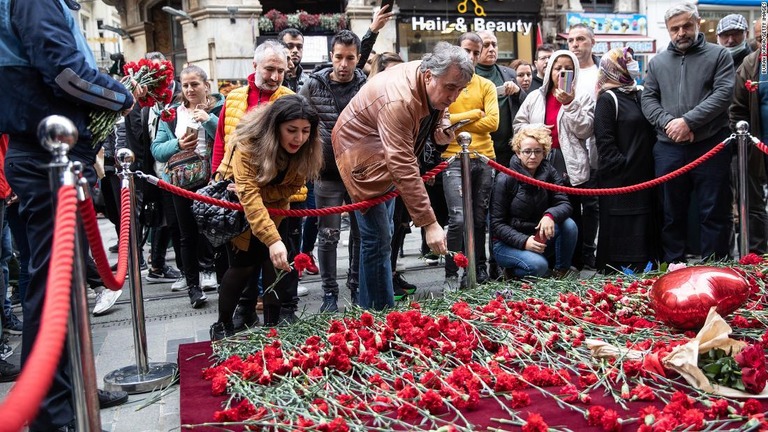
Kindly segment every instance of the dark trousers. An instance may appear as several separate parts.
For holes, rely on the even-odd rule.
[[[18,288],[19,298],[23,300],[29,281],[29,270],[30,252],[25,229],[22,226],[22,222],[18,214],[18,203],[6,208],[5,217],[8,221],[18,254],[19,265]]]
[[[410,223],[411,219],[407,209],[401,197],[399,195],[395,200],[395,207],[393,217],[393,225],[394,229],[391,246],[391,262],[392,270],[396,272],[397,262],[399,257],[399,253],[403,246],[406,234],[410,232]]]
[[[578,229],[578,234],[576,248],[574,255],[573,262],[576,267],[581,268],[586,264],[593,265],[595,261],[596,247],[595,243],[598,231],[599,221],[599,200],[597,196],[583,195],[567,195],[572,206],[573,210],[571,217],[576,224]],[[575,187],[586,189],[597,188],[597,176],[595,170],[591,170],[590,179],[586,182]]]
[[[21,229],[26,232],[30,254],[29,270],[30,278],[23,302],[23,325],[21,363],[23,367],[37,338],[46,290],[54,227],[54,214],[48,172],[44,164],[49,161],[18,157],[6,159],[5,172],[9,183],[19,198],[19,219]],[[53,378],[51,386],[42,402],[36,418],[30,425],[30,430],[52,430],[69,423],[74,419],[71,390],[70,361],[65,344],[63,353]],[[85,168],[90,166],[84,163]]]
[[[729,235],[731,231],[731,220],[730,213],[732,196],[730,186],[730,151],[723,150],[701,165],[684,175],[680,176],[661,185],[664,219],[662,231],[662,242],[665,262],[679,262],[685,260],[685,242],[687,229],[689,201],[691,194],[695,195],[699,205],[699,222],[701,229],[701,254],[703,258],[725,259],[728,255]],[[688,164],[708,151],[727,137],[728,131],[724,130],[713,137],[693,144],[683,145],[658,141],[653,149],[657,178]]]
[[[182,258],[183,272],[188,287],[195,286],[199,286],[199,271],[214,271],[214,252],[212,247],[205,237],[200,234],[194,217],[191,208],[192,200],[177,195],[173,195],[173,201],[180,232],[180,246]]]
[[[150,261],[153,268],[162,270],[166,264],[166,257],[168,242],[172,242],[175,254],[176,265],[178,269],[182,269],[182,255],[180,245],[180,233],[172,197],[171,193],[161,189],[160,202],[164,218],[164,226],[156,227],[151,228],[152,238],[152,242],[150,252]]]
[[[301,252],[308,253],[312,252],[314,248],[318,233],[318,217],[312,216],[304,218],[302,229]],[[314,182],[308,182],[307,185],[308,192],[307,193],[307,198],[304,204],[304,208],[311,209],[316,209],[316,204],[314,190]]]

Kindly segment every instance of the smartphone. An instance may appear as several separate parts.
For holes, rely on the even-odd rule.
[[[443,129],[445,133],[448,133],[457,129],[471,122],[471,120],[467,119],[463,119],[465,120],[460,120]]]
[[[193,126],[188,126],[186,130],[186,135],[192,135],[197,136],[198,132],[198,128],[192,127]]]
[[[573,89],[574,71],[570,70],[561,70],[559,73],[558,89],[559,88],[567,93],[572,93]]]
[[[501,85],[496,87],[496,92],[498,97],[504,96],[505,94],[505,86],[503,85]]]
[[[389,5],[390,6],[387,12],[392,12],[393,8],[394,0],[381,0],[380,7],[381,8],[382,8],[387,5]]]

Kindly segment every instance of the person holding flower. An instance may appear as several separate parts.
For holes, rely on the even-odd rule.
[[[223,104],[223,98],[218,93],[212,93],[206,72],[199,67],[193,65],[183,69],[180,75],[182,88],[181,103],[174,107],[176,111],[176,118],[168,122],[160,122],[159,130],[151,146],[152,156],[159,162],[168,162],[175,154],[185,151],[192,151],[209,163],[205,166],[210,170],[211,149],[218,124],[218,115]],[[200,234],[191,209],[192,200],[178,195],[172,195],[180,232],[180,245],[183,267],[182,272],[185,278],[190,302],[193,308],[199,308],[208,300],[202,289],[208,287],[215,288],[216,282],[212,248],[206,239]],[[163,176],[166,181],[171,181],[167,169]],[[201,184],[191,190],[195,190],[205,185]]]
[[[494,252],[498,265],[510,271],[517,277],[546,275],[549,269],[548,258],[554,255],[554,266],[553,275],[560,276],[567,274],[570,270],[577,239],[577,226],[571,218],[572,208],[566,193],[551,191],[523,182],[499,172],[494,186],[490,212],[491,236]],[[524,126],[512,139],[511,146],[515,153],[510,162],[510,169],[529,177],[549,183],[564,185],[563,179],[548,158],[552,143],[551,131],[544,124]]]
[[[254,272],[261,272],[264,288],[263,322],[265,326],[275,326],[284,321],[291,322],[297,320],[292,310],[280,307],[283,299],[295,297],[297,272],[290,267],[286,245],[288,233],[278,231],[282,217],[269,216],[268,208],[288,208],[289,198],[309,180],[316,180],[323,164],[322,142],[319,137],[319,117],[316,110],[300,95],[287,95],[262,108],[253,110],[244,116],[238,124],[232,137],[232,158],[230,163],[235,188],[249,223],[250,230],[235,238],[227,249],[230,267],[221,279],[218,321],[210,327],[211,341],[219,340],[234,333],[232,317],[243,289]]]

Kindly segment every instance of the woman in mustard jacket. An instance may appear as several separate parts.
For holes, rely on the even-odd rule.
[[[232,240],[228,253],[230,266],[221,281],[219,297],[219,319],[211,326],[210,335],[213,342],[234,333],[232,317],[243,288],[254,271],[261,271],[264,289],[264,326],[274,326],[283,321],[291,322],[295,320],[294,310],[281,310],[281,300],[296,296],[293,282],[299,275],[291,269],[286,245],[288,233],[278,232],[281,217],[269,216],[268,208],[288,208],[289,198],[309,180],[315,180],[322,166],[322,144],[318,136],[319,115],[302,96],[290,95],[278,99],[266,107],[249,112],[239,123],[232,138],[234,147],[231,163],[236,191],[246,215],[251,230]],[[277,269],[287,272],[277,283]]]

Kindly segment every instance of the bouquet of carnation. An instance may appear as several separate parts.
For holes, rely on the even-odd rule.
[[[128,62],[123,67],[125,76],[120,82],[132,93],[138,85],[147,87],[147,94],[138,100],[140,106],[145,107],[153,106],[158,102],[165,104],[170,102],[173,95],[170,88],[174,79],[174,72],[172,64],[168,61],[156,62],[146,59],[142,59],[137,62]],[[90,115],[90,120],[88,128],[92,134],[94,146],[103,141],[113,131],[114,125],[119,118],[121,114],[110,110],[93,110]]]
[[[719,348],[713,349],[700,355],[698,366],[711,383],[728,387],[754,394],[760,394],[765,387],[768,380],[768,372],[766,368],[765,354],[763,348],[759,345],[749,345],[736,355]]]

